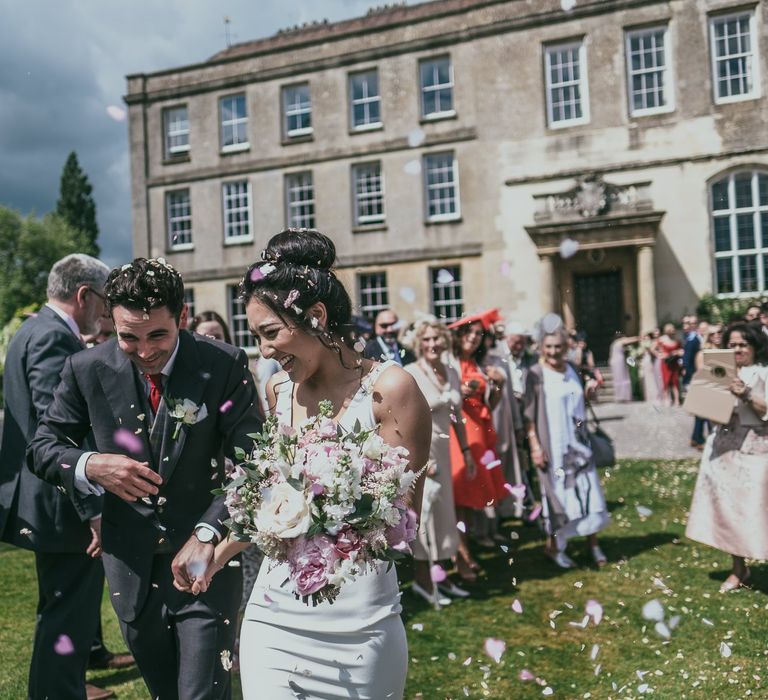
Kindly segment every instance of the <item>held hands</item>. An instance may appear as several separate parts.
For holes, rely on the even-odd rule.
[[[171,565],[174,579],[173,583],[174,587],[183,592],[196,594],[207,589],[208,585],[213,574],[208,575],[214,555],[214,545],[210,543],[202,543],[193,535],[176,555]],[[195,584],[199,589],[195,592]]]
[[[130,502],[158,493],[158,486],[162,484],[162,479],[158,473],[150,469],[147,462],[139,462],[123,455],[98,453],[90,456],[87,461],[85,469],[87,480],[101,485],[104,489],[113,493],[124,500]]]

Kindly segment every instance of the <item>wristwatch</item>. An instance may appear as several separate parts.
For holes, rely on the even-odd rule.
[[[202,543],[205,544],[213,543],[216,536],[215,532],[211,528],[207,527],[197,527],[194,532],[195,537]]]

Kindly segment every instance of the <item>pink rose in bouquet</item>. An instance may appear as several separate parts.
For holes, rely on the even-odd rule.
[[[410,542],[414,540],[417,534],[417,518],[414,511],[403,506],[400,512],[400,519],[397,524],[388,528],[385,532],[387,542],[392,549],[406,553],[412,553]]]
[[[335,549],[341,559],[348,559],[359,552],[364,544],[363,539],[353,528],[346,526],[337,533],[336,538]]]
[[[290,578],[294,585],[296,592],[302,596],[314,594],[329,583],[329,576],[333,573],[336,562],[339,556],[330,537],[323,535],[319,535],[309,538],[298,538],[294,540],[289,550],[288,559],[290,570]]]

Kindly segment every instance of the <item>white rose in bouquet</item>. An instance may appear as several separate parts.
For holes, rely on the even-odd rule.
[[[305,493],[297,490],[287,483],[283,482],[263,490],[261,506],[256,515],[255,520],[256,529],[260,532],[273,535],[280,538],[292,538],[305,534],[309,529],[312,523],[310,504],[309,500]]]
[[[372,460],[377,460],[381,458],[385,445],[384,441],[377,433],[371,433],[362,445],[362,454]]]

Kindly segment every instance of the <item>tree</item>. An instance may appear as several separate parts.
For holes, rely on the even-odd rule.
[[[40,219],[31,214],[25,220],[16,212],[0,206],[0,328],[9,322],[19,309],[32,305],[39,307],[45,302],[48,273],[55,262],[70,253],[87,252],[90,241],[84,232],[71,226],[62,217],[51,213]]]
[[[96,241],[99,233],[96,217],[96,206],[92,194],[92,189],[87,176],[80,167],[76,154],[73,150],[69,155],[62,171],[60,183],[60,194],[57,204],[56,213],[66,221],[70,226],[83,232],[88,242],[87,248],[77,251],[95,256],[99,255],[100,249]]]

